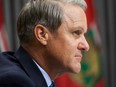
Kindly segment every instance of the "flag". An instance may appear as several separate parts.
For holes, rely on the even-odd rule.
[[[8,49],[7,35],[4,29],[3,17],[2,4],[2,0],[0,0],[0,52],[3,51],[7,51]]]
[[[98,28],[97,27],[96,21],[96,17],[94,8],[92,0],[86,0],[88,7],[86,11],[88,29],[88,33],[86,34],[87,40],[90,46],[90,50],[87,53],[83,54],[84,57],[81,64],[82,68],[80,73],[76,74],[67,74],[63,75],[56,79],[56,83],[57,87],[104,87],[103,82],[102,72],[101,65],[102,67],[101,62],[100,58],[101,60],[100,51],[101,41]]]

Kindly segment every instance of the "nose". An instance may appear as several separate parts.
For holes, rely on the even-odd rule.
[[[89,49],[89,45],[86,39],[84,38],[78,45],[78,49],[85,51],[88,51]]]

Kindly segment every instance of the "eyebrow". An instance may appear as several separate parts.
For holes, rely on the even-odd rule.
[[[87,28],[87,31],[83,30],[85,29],[80,26],[77,27],[74,27],[74,29],[78,29],[84,31],[82,32],[87,33],[88,30]]]

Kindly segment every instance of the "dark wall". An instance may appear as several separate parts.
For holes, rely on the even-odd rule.
[[[98,24],[98,28],[99,27],[102,39],[102,50],[104,70],[105,84],[106,86],[104,87],[116,87],[116,66],[115,68],[116,64],[116,0],[94,0],[95,4],[94,2],[96,8],[96,12]]]

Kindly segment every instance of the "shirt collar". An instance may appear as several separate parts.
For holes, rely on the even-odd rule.
[[[49,87],[51,85],[52,81],[50,77],[45,70],[41,68],[39,64],[36,64],[38,63],[34,60],[33,60],[37,66],[40,70],[45,79],[48,86]]]

